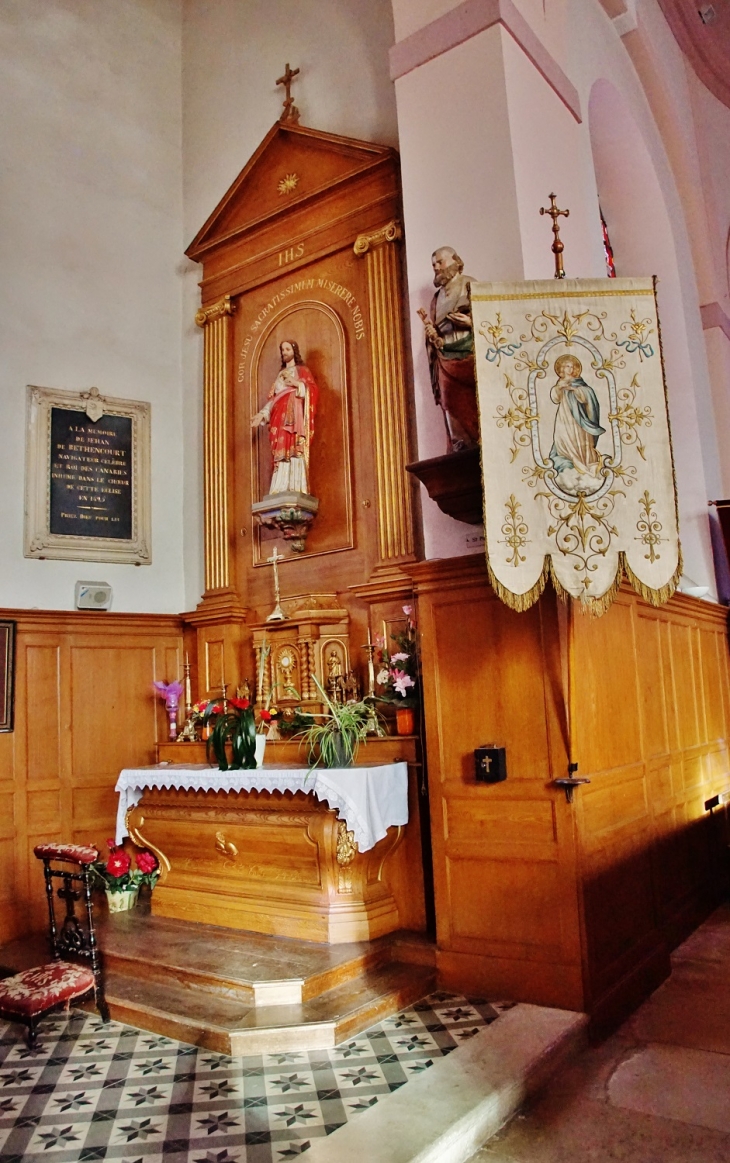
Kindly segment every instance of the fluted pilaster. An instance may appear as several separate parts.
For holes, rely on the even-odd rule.
[[[377,231],[359,236],[354,245],[354,253],[366,261],[371,324],[370,330],[377,485],[377,504],[380,564],[414,556],[412,494],[405,467],[409,460],[408,426],[400,284],[399,256],[395,243],[402,237],[399,223],[392,221]]]
[[[229,369],[231,358],[233,302],[228,294],[213,305],[199,309],[194,320],[204,330],[204,446],[205,450],[204,513],[205,586],[206,592],[230,588],[232,581],[229,541],[229,423],[232,411],[229,395]]]

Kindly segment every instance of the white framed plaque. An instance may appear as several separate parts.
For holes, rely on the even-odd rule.
[[[28,386],[28,415],[26,461],[25,557],[139,564],[151,564],[150,469],[150,403],[105,397],[94,387],[82,393],[32,386]]]

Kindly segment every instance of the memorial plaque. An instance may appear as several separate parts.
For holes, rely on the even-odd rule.
[[[105,398],[94,388],[82,393],[32,387],[29,391],[26,527],[25,556],[147,564],[151,561],[149,503],[149,435],[150,405],[144,402]]]
[[[103,415],[95,423],[83,412],[51,408],[50,486],[50,530],[51,534],[100,537],[129,540],[132,535],[132,418],[123,416]]]

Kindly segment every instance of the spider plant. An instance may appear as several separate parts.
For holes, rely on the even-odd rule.
[[[315,722],[302,733],[302,742],[308,746],[308,761],[313,768],[320,764],[325,767],[348,767],[354,763],[361,743],[366,737],[368,726],[373,717],[373,707],[365,701],[340,704],[333,703],[315,675],[311,675],[327,708],[326,713],[314,715]]]

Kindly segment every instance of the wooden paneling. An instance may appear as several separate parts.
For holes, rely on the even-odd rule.
[[[519,616],[502,605],[487,586],[481,559],[425,563],[412,569],[418,597],[423,664],[440,977],[445,985],[576,1008],[581,1008],[581,958],[573,838],[573,819],[563,797],[548,786],[554,764],[565,762],[564,733],[555,696],[560,672],[555,609],[546,605]],[[475,783],[473,748],[491,741],[507,747],[508,779],[499,785]]]
[[[1,615],[18,622],[15,731],[0,737],[0,857],[3,873],[0,882],[0,944],[45,924],[45,897],[40,865],[32,855],[33,845],[48,838],[92,842],[102,847],[114,831],[116,804],[114,785],[121,767],[154,762],[156,742],[165,733],[166,723],[161,701],[154,696],[151,683],[156,679],[170,680],[181,675],[181,624],[179,618],[160,616],[3,610]]]
[[[504,992],[517,999],[589,1010],[596,1033],[610,1028],[669,972],[669,950],[692,929],[717,899],[706,798],[730,785],[726,610],[679,594],[658,611],[625,589],[604,618],[575,617],[576,718],[578,773],[591,779],[569,806],[551,779],[566,774],[564,690],[564,619],[549,591],[528,613],[518,615],[497,602],[488,587],[481,558],[424,563],[411,569],[418,598],[424,677],[440,974],[444,985]],[[490,740],[507,747],[508,781],[494,786],[475,783],[472,749]]]

